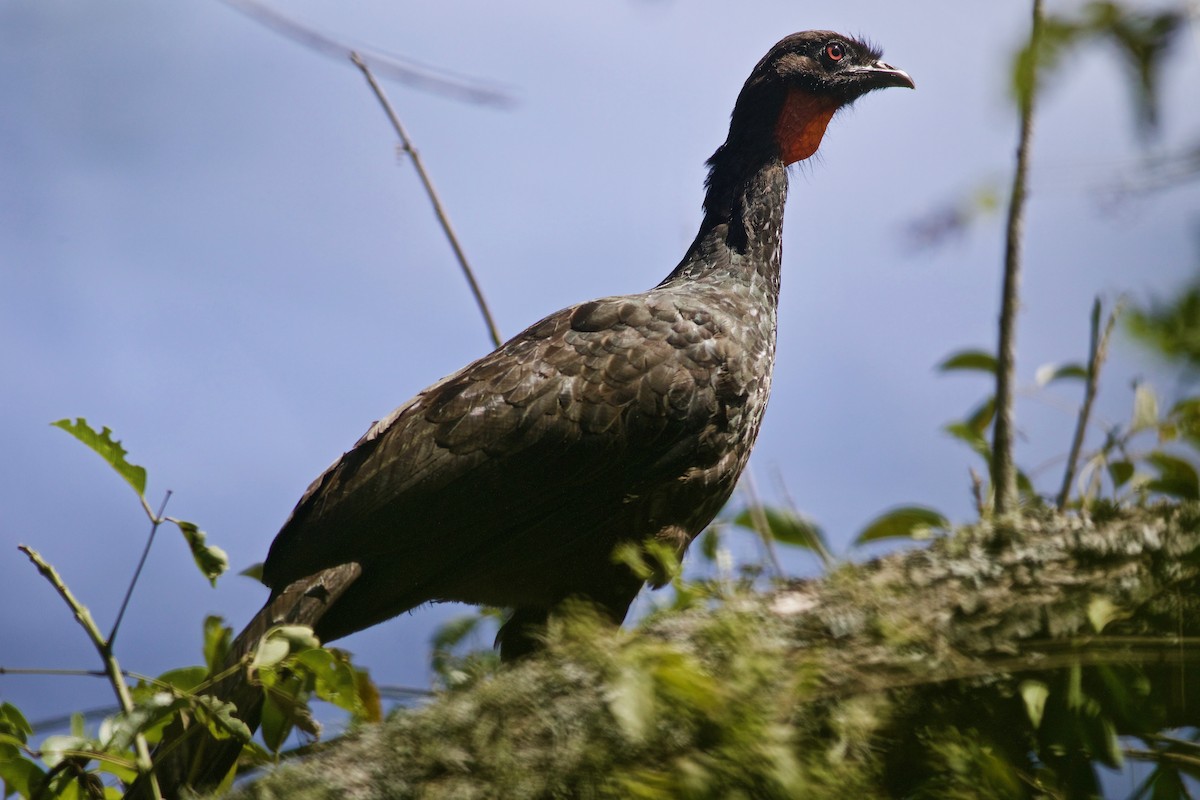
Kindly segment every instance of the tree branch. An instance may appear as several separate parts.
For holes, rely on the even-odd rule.
[[[1027,177],[1032,137],[1038,66],[1043,24],[1042,0],[1033,0],[1026,80],[1019,88],[1020,134],[1007,217],[1004,270],[996,379],[996,408],[992,452],[992,476],[995,514],[1001,515],[1016,508],[1017,502],[1016,470],[1013,459],[1013,388],[1015,384],[1015,352],[1016,318],[1019,307],[1019,296],[1024,209],[1027,195]]]
[[[502,341],[500,334],[463,249],[420,156],[384,92],[360,54],[354,51],[349,58],[360,69],[388,117],[401,143],[401,148],[410,158],[416,170],[478,306],[494,346],[499,347]]]

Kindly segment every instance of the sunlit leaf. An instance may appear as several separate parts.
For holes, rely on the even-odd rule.
[[[228,569],[228,556],[221,548],[206,544],[206,535],[194,523],[178,520],[173,520],[180,530],[188,544],[195,562],[210,583],[215,587],[217,578]]]
[[[237,717],[237,708],[233,703],[221,701],[210,695],[198,695],[193,698],[197,715],[213,736],[219,739],[233,737],[240,741],[246,742],[252,737],[252,733],[245,723]]]
[[[950,355],[936,367],[940,371],[973,370],[995,374],[997,364],[995,356],[986,351],[976,349],[959,351]]]
[[[1040,727],[1044,712],[1047,699],[1050,693],[1049,687],[1044,682],[1033,680],[1026,680],[1021,682],[1019,689],[1029,719],[1035,729]]]
[[[1127,617],[1128,613],[1117,606],[1108,598],[1104,596],[1096,596],[1090,601],[1087,610],[1088,619],[1095,633],[1102,633],[1104,629],[1110,622]]]
[[[263,576],[264,562],[256,562],[238,573],[239,575],[251,578],[261,583],[263,582]]]
[[[262,669],[272,667],[284,660],[291,653],[291,646],[285,639],[267,636],[262,639],[255,651],[255,656],[251,663],[253,669]]]
[[[1136,432],[1158,426],[1159,412],[1157,397],[1153,389],[1145,384],[1139,384],[1135,390],[1134,404],[1130,432]]]
[[[932,509],[920,506],[903,506],[888,511],[877,517],[864,528],[855,539],[856,545],[887,538],[905,538],[917,540],[928,538],[934,531],[949,528],[949,522],[944,516]]]
[[[67,419],[60,420],[51,424],[69,433],[100,456],[120,475],[132,486],[139,496],[145,495],[146,471],[143,467],[129,463],[126,459],[127,452],[119,441],[112,439],[112,431],[106,426],[98,433],[92,429],[84,418],[80,417],[73,422]]]
[[[85,737],[73,735],[54,735],[46,737],[39,749],[43,760],[48,766],[53,767],[59,763],[72,751],[82,751],[90,749],[90,741]]]
[[[1086,380],[1088,373],[1085,367],[1077,363],[1061,364],[1050,363],[1039,367],[1035,373],[1035,381],[1037,385],[1043,387],[1057,381],[1067,379],[1082,379]]]

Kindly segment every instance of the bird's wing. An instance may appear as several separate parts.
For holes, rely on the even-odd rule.
[[[515,536],[525,529],[566,524],[589,514],[619,513],[626,496],[648,490],[655,481],[675,479],[717,457],[727,409],[739,407],[753,388],[729,377],[734,345],[718,334],[722,322],[674,297],[651,294],[591,301],[547,317],[493,352],[425,390],[381,421],[310,486],[273,544],[263,575],[276,590],[293,580],[350,558],[420,561],[435,547],[446,557],[480,550],[480,541]]]

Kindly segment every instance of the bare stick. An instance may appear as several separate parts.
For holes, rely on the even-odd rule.
[[[385,94],[367,65],[358,53],[353,52],[350,59],[362,72],[388,117],[401,143],[401,148],[410,158],[433,206],[436,215],[448,239],[481,313],[494,346],[499,347],[502,341],[497,327],[461,245],[420,156]]]
[[[126,591],[107,641],[108,647],[112,647],[137,582],[147,559],[158,529],[162,522],[166,506],[172,494],[168,489],[157,514],[151,514],[152,525],[147,541]]]
[[[1064,510],[1069,499],[1071,487],[1074,480],[1086,430],[1089,423],[1093,403],[1098,391],[1098,380],[1101,367],[1106,358],[1109,339],[1120,310],[1120,304],[1111,313],[1102,334],[1100,330],[1101,302],[1098,297],[1094,303],[1091,318],[1091,329],[1085,393],[1080,409],[1076,427],[1064,474],[1063,481],[1057,500],[1057,506],[1060,511]]]
[[[999,326],[998,360],[996,378],[996,410],[992,451],[992,478],[994,490],[994,512],[1000,516],[1017,506],[1017,485],[1013,454],[1013,387],[1015,383],[1015,337],[1019,295],[1023,220],[1027,191],[1027,175],[1033,128],[1034,108],[1043,21],[1042,0],[1032,0],[1032,24],[1029,43],[1028,83],[1019,89],[1020,132],[1016,163],[1008,206],[1002,302]]]
[[[776,577],[782,579],[785,574],[778,558],[774,543],[774,537],[769,520],[759,499],[751,469],[747,469],[743,474],[742,481],[743,490],[747,495],[749,502],[748,510],[752,521]]]
[[[453,73],[394,55],[354,48],[340,40],[302,23],[256,0],[222,0],[228,5],[278,33],[314,51],[340,60],[349,56],[357,50],[364,60],[372,64],[376,72],[384,77],[400,81],[416,89],[435,93],[460,101],[502,107],[513,105],[513,99],[503,88],[486,83],[477,78]]]
[[[105,640],[87,608],[76,599],[57,572],[38,552],[27,546],[21,545],[17,548],[25,553],[38,570],[51,584],[67,604],[95,647],[105,665],[105,671],[123,711],[131,715],[135,707],[129,689],[109,642]],[[157,779],[153,773],[149,748],[143,735],[139,732],[135,738],[138,772],[149,777],[152,795],[157,800],[163,800]]]

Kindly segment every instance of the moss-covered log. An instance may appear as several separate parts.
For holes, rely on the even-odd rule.
[[[1176,781],[1180,772],[1196,774],[1200,749],[1168,734],[1200,718],[1200,506],[1113,511],[1104,520],[1041,513],[963,529],[924,548],[838,569],[822,579],[797,583],[767,594],[738,593],[680,612],[662,613],[635,631],[615,631],[579,613],[553,627],[547,654],[354,734],[312,757],[277,770],[239,791],[243,798],[726,797],[1077,797],[1097,793],[1095,767],[1133,756],[1159,762],[1153,780]]]

